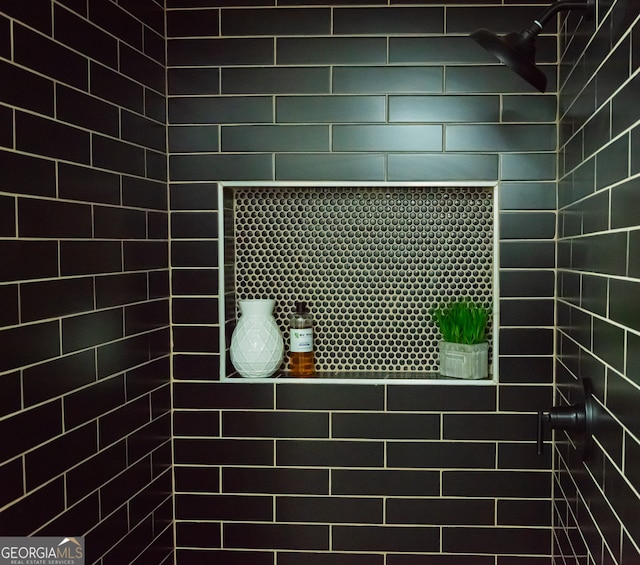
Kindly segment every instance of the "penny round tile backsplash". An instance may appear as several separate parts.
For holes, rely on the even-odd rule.
[[[266,187],[236,187],[234,200],[235,284],[237,299],[274,298],[277,304],[274,314],[286,340],[288,317],[297,301],[307,301],[315,320],[316,371],[324,372],[437,372],[437,347],[439,335],[428,314],[432,307],[457,297],[468,297],[488,305],[493,301],[494,233],[493,190],[485,187],[372,187],[270,186]]]

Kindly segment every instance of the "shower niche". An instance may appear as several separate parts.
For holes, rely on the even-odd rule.
[[[386,379],[449,383],[462,381],[441,378],[438,373],[438,331],[428,313],[431,308],[458,297],[470,298],[486,305],[497,305],[496,185],[490,184],[398,184],[232,183],[219,185],[220,286],[224,291],[224,307],[220,309],[220,327],[221,379],[240,379],[229,360],[229,345],[238,314],[237,300],[271,298],[276,300],[274,315],[287,345],[288,341],[288,319],[298,301],[308,302],[315,321],[315,356],[317,376],[312,379],[362,381]],[[491,321],[490,358],[497,349],[497,307]],[[275,378],[287,380],[287,355]],[[496,370],[490,368],[489,380],[463,382],[476,385],[497,380]]]

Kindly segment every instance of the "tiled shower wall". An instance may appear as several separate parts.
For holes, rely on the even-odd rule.
[[[559,198],[558,289],[558,312],[559,352],[557,370],[559,389],[567,397],[579,375],[591,379],[602,412],[592,456],[583,463],[578,453],[563,442],[558,443],[556,483],[556,543],[566,558],[557,560],[558,565],[566,563],[635,565],[640,562],[640,415],[640,237],[638,208],[640,204],[640,107],[638,103],[640,92],[640,6],[635,2],[600,2],[593,38],[578,35],[564,48],[561,83],[561,137]]]
[[[521,26],[540,12],[540,5],[428,1],[420,5],[277,2],[221,6],[211,0],[170,0],[167,5],[170,173],[174,364],[174,425],[177,561],[181,565],[198,563],[375,565],[444,564],[540,565],[551,563],[551,452],[535,456],[535,412],[552,403],[556,200],[556,95],[531,94],[528,86],[472,43],[466,35],[480,25],[502,33]],[[219,351],[216,181],[364,181],[491,181],[500,182],[500,303],[499,384],[438,386],[427,385],[219,382]],[[544,34],[538,50],[555,91],[556,37]]]
[[[168,243],[165,136],[164,18],[162,4],[153,0],[43,0],[1,1],[0,6],[0,375],[0,535],[86,536],[86,562],[119,565],[132,562],[147,565],[171,562],[173,553],[171,483]]]

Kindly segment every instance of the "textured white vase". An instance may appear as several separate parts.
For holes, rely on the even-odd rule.
[[[274,374],[282,362],[284,353],[283,338],[273,316],[275,300],[271,299],[264,300],[239,300],[241,315],[232,336],[230,351],[231,360],[235,368],[241,376],[252,378],[268,377]]]

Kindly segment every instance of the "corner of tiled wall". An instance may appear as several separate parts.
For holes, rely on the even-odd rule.
[[[0,380],[1,479],[0,532],[3,536],[85,536],[85,563],[167,563],[173,558],[173,543],[169,300],[164,5],[156,0],[35,0],[0,3]]]
[[[556,563],[578,562],[587,564],[612,563],[623,565],[640,563],[639,495],[640,429],[637,407],[640,403],[639,343],[640,235],[638,215],[640,159],[638,139],[640,112],[637,104],[640,43],[639,25],[640,7],[635,3],[598,1],[596,19],[576,29],[577,19],[569,19],[564,27],[560,82],[559,225],[558,244],[558,339],[557,374],[559,402],[566,403],[579,378],[590,379],[599,410],[592,453],[586,460],[559,434],[556,456],[554,521],[556,553],[565,557]]]

